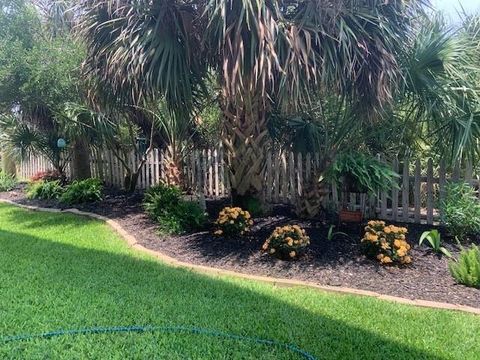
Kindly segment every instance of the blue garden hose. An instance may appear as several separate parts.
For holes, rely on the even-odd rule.
[[[268,346],[273,347],[282,348],[309,360],[317,360],[314,356],[307,352],[292,344],[288,344],[273,340],[270,340],[254,337],[243,336],[195,327],[177,326],[127,326],[125,327],[99,327],[79,329],[69,330],[59,330],[45,333],[8,336],[0,338],[0,343],[4,344],[13,342],[34,340],[37,339],[48,339],[56,337],[82,335],[117,333],[145,333],[150,332],[173,333],[183,333],[201,335],[241,341],[246,341]]]

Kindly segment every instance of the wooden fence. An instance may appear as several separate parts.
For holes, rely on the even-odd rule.
[[[443,164],[434,164],[430,158],[425,163],[418,160],[409,160],[399,161],[395,159],[391,164],[393,170],[400,174],[397,186],[388,191],[368,196],[364,194],[346,194],[348,208],[352,210],[362,210],[366,216],[395,221],[433,224],[442,220],[438,205],[445,193],[445,186],[448,181],[466,181],[478,190],[479,178],[470,164],[463,169],[457,167],[449,173]],[[303,193],[305,185],[314,174],[319,165],[319,154],[296,154],[284,152],[269,152],[267,156],[265,178],[265,199],[272,204],[294,204]],[[222,198],[228,196],[230,191],[227,167],[225,163],[223,149],[194,150],[185,159],[183,169],[187,187],[193,192],[202,192],[208,198]],[[93,176],[100,178],[109,186],[122,187],[125,171],[123,167],[110,151],[93,152],[91,166]],[[166,178],[162,150],[154,149],[149,155],[148,160],[139,175],[138,189],[147,189]],[[18,170],[19,179],[28,179],[36,173],[50,168],[48,161],[40,156],[36,156],[22,162]],[[324,205],[337,210],[343,197],[333,185],[329,196]],[[133,155],[128,159],[134,168],[141,160]]]

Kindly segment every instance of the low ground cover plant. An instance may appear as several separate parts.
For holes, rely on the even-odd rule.
[[[458,283],[471,287],[480,288],[480,249],[477,245],[472,245],[471,248],[462,250],[462,251],[457,262],[453,261],[449,263],[449,269],[451,274]]]
[[[223,236],[227,237],[243,235],[250,231],[250,227],[253,225],[253,221],[249,212],[239,207],[226,207],[220,211],[217,219],[214,224],[215,228],[214,234],[218,236]]]
[[[480,202],[476,196],[475,190],[468,184],[464,183],[451,183],[446,186],[444,198],[440,205],[445,225],[451,235],[459,239],[463,239],[469,236],[480,232]]]
[[[291,260],[299,258],[303,255],[310,244],[310,238],[307,236],[306,231],[297,225],[288,225],[281,227],[277,227],[269,238],[265,242],[262,248],[262,250],[273,256],[283,260]]]
[[[438,254],[442,254],[450,258],[452,257],[452,254],[443,246],[442,245],[442,241],[440,232],[436,229],[432,229],[434,230],[427,231],[422,234],[419,240],[419,244],[420,246],[424,243],[425,239],[430,245],[433,251]]]
[[[17,183],[16,178],[1,171],[0,172],[0,192],[9,191],[13,189],[16,185]]]
[[[102,200],[102,196],[103,188],[102,182],[98,179],[94,178],[90,178],[85,180],[75,181],[68,185],[65,190],[62,194],[59,199],[61,203],[70,205],[84,203],[93,202]]]
[[[202,208],[196,202],[184,200],[180,189],[175,186],[160,184],[149,189],[145,195],[143,205],[146,212],[149,216],[159,224],[159,229],[161,233],[172,234],[180,234],[201,229],[205,226],[207,219],[206,215]]]
[[[33,182],[29,183],[26,190],[26,194],[27,198],[32,199],[47,200],[58,199],[63,194],[64,190],[59,180],[50,181],[44,180],[40,180]]]
[[[369,221],[367,226],[365,228],[365,234],[361,241],[364,246],[366,255],[372,258],[376,258],[382,264],[408,264],[412,261],[411,256],[408,255],[411,247],[406,240],[407,229],[403,227],[399,227],[392,225],[388,225],[383,221]]]

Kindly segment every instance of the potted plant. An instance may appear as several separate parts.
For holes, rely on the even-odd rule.
[[[388,166],[370,155],[359,152],[347,152],[339,155],[333,163],[328,172],[328,176],[332,182],[336,183],[341,194],[341,208],[339,212],[340,221],[345,222],[361,222],[363,218],[363,209],[358,210],[354,209],[348,209],[348,198],[349,194],[372,194],[379,191],[388,190],[398,185],[396,181],[400,176]]]

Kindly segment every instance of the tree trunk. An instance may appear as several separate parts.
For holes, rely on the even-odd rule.
[[[257,201],[263,208],[264,204],[264,177],[266,162],[266,154],[269,143],[265,106],[259,100],[251,105],[248,109],[242,108],[237,104],[228,104],[224,110],[224,118],[223,141],[226,151],[226,158],[229,170],[232,193],[232,200],[233,204],[241,207],[248,208],[247,204],[253,199]]]
[[[166,181],[168,185],[172,185],[177,186],[183,188],[184,184],[182,160],[182,155],[175,146],[168,145],[164,154],[163,162],[165,171]]]
[[[136,172],[127,171],[124,181],[124,187],[126,192],[131,193],[135,192],[138,181],[139,175],[140,174],[138,171]]]
[[[83,139],[79,139],[74,142],[73,146],[72,161],[72,178],[75,180],[82,180],[86,179],[91,178],[90,157],[90,150],[87,142]]]
[[[303,194],[297,200],[295,205],[296,209],[295,210],[298,217],[306,219],[312,219],[318,217],[322,210],[325,197],[329,195],[330,191],[329,184],[324,177],[325,172],[332,160],[324,158],[321,162],[318,169],[312,177],[308,184],[307,183]]]
[[[3,152],[2,155],[2,164],[1,168],[4,173],[11,176],[16,176],[16,165],[13,159],[7,152]]]

